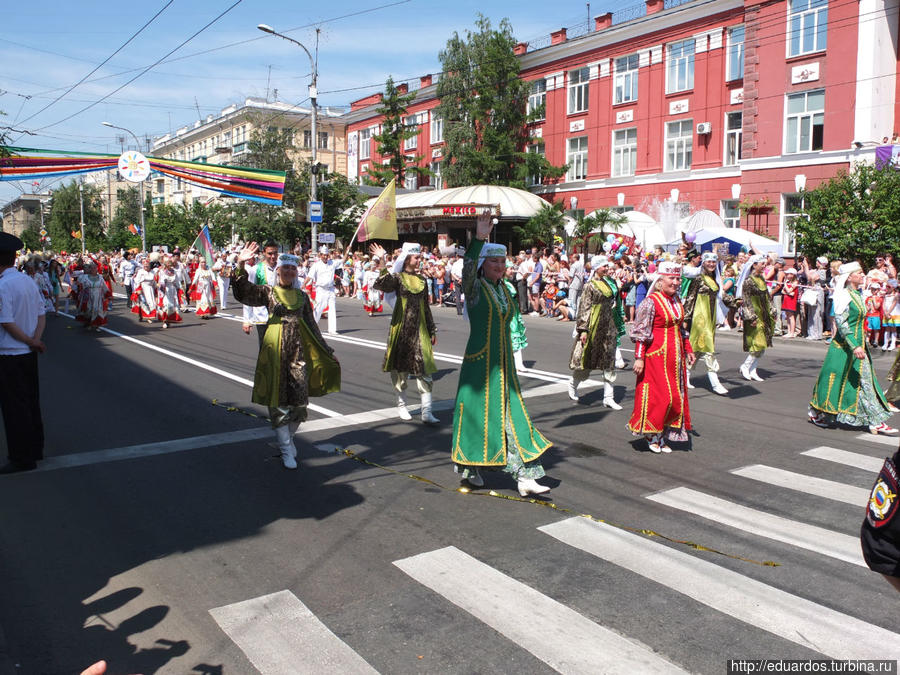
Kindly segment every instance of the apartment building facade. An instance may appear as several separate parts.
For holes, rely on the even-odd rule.
[[[543,153],[552,164],[569,166],[565,177],[555,181],[534,177],[530,190],[581,213],[604,207],[650,212],[662,200],[674,198],[683,214],[708,208],[730,226],[742,226],[779,241],[786,255],[794,252],[791,221],[803,215],[803,193],[859,161],[874,161],[875,147],[894,135],[897,121],[898,19],[900,0],[648,0],[641,6],[599,16],[575,37],[565,28],[550,34],[547,44],[517,44],[522,76],[531,88],[529,108],[543,110],[543,119],[530,124],[530,151]],[[434,115],[436,87],[429,77],[423,78],[406,122],[420,131],[406,149],[439,174],[444,125]],[[371,139],[378,129],[377,96],[355,102],[347,116],[350,178],[365,176],[372,163],[382,161]],[[411,176],[406,187],[418,187]],[[440,187],[440,177],[429,182]]]

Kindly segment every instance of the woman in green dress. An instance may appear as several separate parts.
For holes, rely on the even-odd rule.
[[[766,258],[758,254],[748,259],[741,271],[737,286],[736,296],[741,302],[741,312],[743,319],[743,350],[749,354],[739,370],[746,380],[764,381],[757,371],[757,364],[767,348],[772,346],[775,322],[775,311],[762,273]]]
[[[545,493],[551,489],[535,481],[545,475],[539,458],[552,444],[533,425],[524,403],[515,367],[510,332],[510,323],[516,311],[516,304],[503,281],[506,257],[506,246],[486,242],[492,229],[490,213],[477,217],[476,234],[465,254],[462,279],[470,331],[461,369],[454,411],[451,456],[457,470],[473,486],[481,488],[484,484],[479,467],[501,468],[516,479],[519,493],[523,496]]]
[[[296,448],[292,440],[299,426],[307,417],[308,397],[340,391],[340,365],[321,335],[310,301],[297,282],[299,258],[285,253],[278,255],[275,286],[256,285],[249,281],[245,264],[258,253],[258,245],[252,242],[239,254],[237,271],[232,286],[235,297],[242,304],[253,307],[262,306],[267,308],[269,317],[257,360],[252,397],[253,402],[268,407],[269,417],[276,436],[284,468],[297,469]]]
[[[893,414],[875,376],[865,334],[866,307],[858,289],[865,277],[858,262],[850,262],[841,266],[835,284],[833,302],[837,331],[831,342],[815,385],[808,413],[810,423],[827,429],[838,423],[856,427],[867,426],[872,434],[897,434],[898,430],[887,425],[886,421]]]
[[[516,266],[507,257],[505,265],[505,271],[504,282],[507,289],[516,302],[517,305],[510,323],[511,341],[516,369],[519,373],[525,370],[523,356],[523,352],[527,345],[527,339],[525,326],[519,308],[518,289],[515,282],[516,272]]]

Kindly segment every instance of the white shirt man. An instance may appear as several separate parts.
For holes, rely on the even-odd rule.
[[[464,258],[458,255],[450,266],[450,273],[454,285],[458,315],[463,313],[464,295],[462,292],[462,277],[464,262]]]
[[[253,307],[242,305],[242,318],[245,332],[249,333],[249,326],[256,324],[260,345],[264,336],[268,319],[268,311],[266,307]],[[260,261],[255,265],[246,267],[249,281],[257,285],[267,285],[274,286],[276,282],[276,267],[268,265],[266,261]]]
[[[314,318],[318,322],[326,308],[328,309],[328,334],[336,334],[336,299],[334,283],[335,273],[343,264],[345,258],[329,258],[328,249],[323,246],[319,252],[319,258],[311,267],[307,276],[308,282],[315,290]]]

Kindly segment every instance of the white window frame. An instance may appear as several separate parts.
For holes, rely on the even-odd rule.
[[[536,143],[532,143],[526,146],[526,152],[546,156],[546,147],[544,141],[541,141]],[[527,177],[529,186],[538,185],[542,184],[543,180],[543,176],[539,174],[532,174]]]
[[[727,52],[726,75],[726,82],[735,81],[743,78],[744,72],[744,60],[745,26],[742,24],[735,26],[729,27],[727,31]],[[734,35],[740,30],[740,41],[736,41]]]
[[[796,235],[790,224],[795,220],[801,218],[808,218],[808,214],[805,211],[805,197],[800,193],[782,193],[782,203],[780,225],[780,233],[779,240],[782,244],[782,255],[787,256],[791,256],[796,254]],[[799,198],[800,202],[800,211],[788,211],[788,202],[795,197]]]
[[[368,159],[371,155],[371,128],[359,129],[359,139],[360,159]]]
[[[726,228],[739,228],[741,223],[740,202],[739,200],[721,200],[720,205],[720,214]],[[728,211],[729,209],[737,215],[728,215]]]
[[[404,139],[404,150],[413,150],[417,149],[418,132],[417,115],[408,115],[404,120],[404,126],[406,131],[415,130],[416,133],[412,137]]]
[[[404,188],[408,190],[418,190],[418,175],[415,171],[407,170],[404,176]]]
[[[568,138],[566,146],[567,153],[566,157],[569,167],[566,177],[567,182],[577,181],[586,179],[588,170],[588,136],[583,136]],[[573,143],[577,143],[577,147],[573,148]]]
[[[668,172],[675,171],[687,171],[691,169],[692,163],[693,138],[694,134],[693,119],[685,119],[665,123],[665,143],[664,148],[665,164],[664,171]],[[679,125],[678,135],[670,135],[673,125]],[[689,136],[682,133],[686,127],[690,131]]]
[[[305,150],[312,150],[312,133],[311,129],[304,129],[303,132],[303,143],[302,148]]]
[[[739,164],[742,157],[742,125],[735,129],[729,129],[729,120],[732,115],[740,115],[742,120],[742,111],[731,111],[725,113],[725,119],[723,125],[725,132],[725,136],[723,146],[724,153],[723,160],[723,166],[735,166]],[[732,153],[732,146],[734,150]]]
[[[430,143],[434,144],[443,143],[443,133],[444,123],[442,118],[431,113],[430,132]]]
[[[614,104],[632,103],[638,100],[639,68],[639,54],[635,53],[630,55],[614,58],[615,74],[613,88],[613,96]],[[624,62],[625,67],[620,70],[620,64]]]
[[[590,69],[586,66],[574,69],[567,72],[568,93],[567,98],[568,103],[567,114],[573,114],[584,113],[588,111],[589,103],[589,85]]]
[[[635,175],[636,166],[637,144],[637,127],[626,128],[613,130],[612,135],[612,160],[611,158],[612,177],[631,176]],[[628,138],[633,133],[633,142]]]
[[[824,146],[824,124],[825,104],[824,99],[825,89],[815,89],[786,95],[785,104],[784,149],[784,154],[792,154],[821,151]],[[820,120],[822,128],[822,147],[813,148],[814,131],[817,118]],[[789,113],[791,100],[800,98],[804,98],[804,110],[801,112]],[[822,107],[813,109],[808,108],[810,94],[822,94]],[[808,134],[808,147],[801,147],[804,122],[808,120],[809,125]],[[796,120],[796,126],[795,135],[796,145],[792,147],[790,129],[792,120]]]
[[[542,121],[546,119],[546,101],[547,83],[545,77],[529,82],[530,90],[526,110],[529,115],[536,110],[543,108],[543,114],[540,118],[536,118],[530,121]]]
[[[666,94],[692,90],[694,86],[694,71],[696,48],[696,41],[694,37],[666,44]],[[672,54],[676,49],[680,52],[677,56]],[[682,75],[684,81],[681,83]]]
[[[429,168],[432,172],[431,183],[437,189],[443,189],[442,171],[441,170],[442,160],[431,161]]]
[[[824,51],[827,46],[828,0],[788,0],[787,5],[786,51],[788,58]],[[794,44],[796,40],[796,52]]]

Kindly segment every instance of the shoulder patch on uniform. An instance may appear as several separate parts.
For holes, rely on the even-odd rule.
[[[873,486],[867,506],[867,520],[873,528],[882,528],[889,524],[900,508],[900,499],[898,499],[898,477],[897,468],[889,457],[887,458]]]

